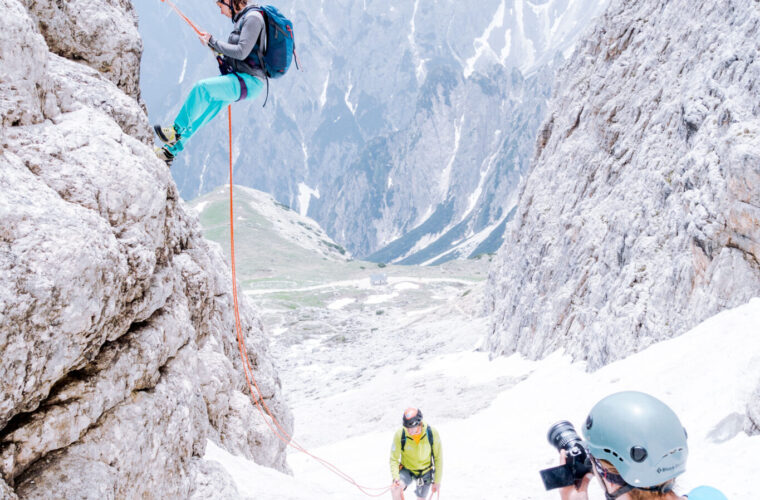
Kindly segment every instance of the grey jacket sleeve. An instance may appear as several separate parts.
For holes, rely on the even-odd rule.
[[[227,43],[219,41],[211,37],[208,44],[215,50],[233,59],[242,60],[249,56],[260,36],[264,25],[263,17],[260,13],[256,12],[246,15],[242,25],[239,39],[237,44]]]

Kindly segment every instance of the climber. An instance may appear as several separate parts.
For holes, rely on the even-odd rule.
[[[428,425],[422,420],[422,412],[415,408],[409,408],[404,412],[402,420],[403,427],[396,432],[393,439],[390,458],[390,465],[393,484],[391,491],[393,500],[401,500],[403,492],[413,480],[416,485],[415,492],[419,500],[424,500],[432,484],[432,493],[439,492],[440,488],[443,466],[442,449],[439,433]]]
[[[170,166],[177,154],[184,149],[184,144],[201,127],[207,123],[227,105],[238,100],[253,99],[259,95],[264,86],[267,76],[256,58],[249,58],[260,47],[266,48],[267,40],[264,18],[257,5],[248,5],[248,0],[221,0],[215,2],[223,15],[231,19],[235,26],[226,43],[221,42],[208,33],[202,31],[199,36],[201,43],[215,51],[222,75],[202,80],[194,85],[172,125],[166,126],[155,125],[154,130],[165,146],[156,148],[156,155]]]
[[[679,496],[673,491],[675,478],[685,471],[688,452],[686,431],[672,409],[658,399],[642,392],[620,392],[604,398],[593,407],[583,427],[583,433],[593,472],[598,479],[608,500],[727,500],[723,494],[709,486],[698,487],[685,496]],[[578,486],[571,485],[560,489],[561,500],[588,500],[588,485],[593,476],[589,472]],[[567,460],[567,452],[561,449],[560,462],[563,466]]]

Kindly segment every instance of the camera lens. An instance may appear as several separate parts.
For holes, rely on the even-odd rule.
[[[582,440],[579,436],[571,423],[567,421],[560,421],[552,426],[549,430],[547,436],[549,443],[557,449],[558,451],[563,449],[569,452],[572,449],[578,445],[582,445]]]

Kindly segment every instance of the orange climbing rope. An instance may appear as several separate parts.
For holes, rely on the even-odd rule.
[[[166,3],[184,20],[185,20],[188,25],[190,25],[193,30],[200,36],[203,32],[186,16],[185,16],[183,12],[173,3],[169,0],[159,0],[162,2]]]
[[[379,488],[366,487],[359,484],[350,476],[342,471],[333,464],[311,453],[305,448],[296,442],[292,437],[280,424],[264,401],[264,396],[257,383],[250,365],[240,319],[238,299],[235,260],[234,225],[233,178],[232,138],[231,105],[228,105],[229,155],[230,220],[230,245],[234,311],[238,344],[246,380],[252,399],[269,429],[285,444],[310,457],[341,478],[354,486],[367,496],[378,497],[390,492],[391,486]]]
[[[292,437],[280,424],[274,416],[264,400],[264,396],[255,379],[248,355],[239,312],[235,260],[234,225],[233,180],[232,133],[231,104],[228,108],[229,152],[230,219],[230,243],[233,302],[237,340],[244,373],[251,397],[269,430],[279,439],[287,445],[312,458],[342,479],[354,486],[365,495],[373,497],[379,497],[390,491],[391,486],[376,488],[362,486],[351,477],[329,462],[311,453],[305,448],[296,442]],[[198,35],[203,33],[171,0],[161,0],[161,2],[167,3]]]

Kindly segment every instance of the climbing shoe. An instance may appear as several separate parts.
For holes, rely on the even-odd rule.
[[[153,150],[158,158],[166,163],[167,167],[171,167],[172,162],[175,157],[166,147],[157,147]]]
[[[168,146],[172,146],[176,144],[180,138],[180,135],[176,133],[176,131],[173,125],[166,127],[162,127],[159,125],[155,125],[154,130],[160,140]]]

